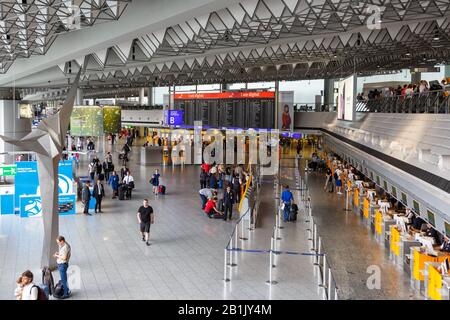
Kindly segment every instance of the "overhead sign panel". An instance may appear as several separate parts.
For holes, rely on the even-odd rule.
[[[275,92],[264,91],[262,92],[233,92],[211,93],[191,93],[185,94],[181,93],[179,94],[175,94],[175,100],[211,99],[275,99]]]

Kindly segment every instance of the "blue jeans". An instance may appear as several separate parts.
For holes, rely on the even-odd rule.
[[[289,202],[284,202],[284,211],[283,209],[284,217],[284,222],[288,221],[289,219],[290,211],[291,207],[291,203]]]
[[[63,285],[64,291],[64,296],[69,296],[69,289],[67,279],[67,275],[68,263],[63,263],[65,264],[58,264],[58,268],[60,275],[61,281]]]
[[[201,194],[200,195],[202,202],[202,209],[204,209],[208,200],[207,197]]]

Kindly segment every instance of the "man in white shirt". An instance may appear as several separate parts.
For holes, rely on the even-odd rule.
[[[127,171],[126,175],[123,180],[123,182],[127,187],[126,194],[126,198],[131,200],[132,190],[134,187],[134,179],[131,175],[129,171]]]
[[[69,266],[69,262],[71,255],[71,248],[69,244],[65,240],[64,236],[59,236],[56,240],[59,247],[59,252],[55,253],[54,256],[57,260],[57,264],[62,284],[63,284],[64,294],[62,298],[64,299],[69,297],[71,293],[68,286],[67,275],[67,270]]]
[[[27,271],[23,272],[21,277],[22,279],[22,289],[21,300],[38,300],[38,289],[33,282],[33,274],[31,271],[27,270]]]

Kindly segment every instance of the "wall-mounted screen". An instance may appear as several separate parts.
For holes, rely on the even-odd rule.
[[[444,222],[445,226],[445,233],[447,237],[450,237],[450,224],[446,222]]]
[[[427,215],[428,221],[431,225],[436,226],[435,219],[435,215],[432,211],[428,210],[427,211]]]
[[[396,199],[397,197],[397,190],[393,185],[391,191],[392,193],[392,197],[393,195]]]
[[[339,88],[338,111],[338,119],[351,121],[355,121],[356,105],[356,91],[357,79],[355,74],[339,82]]]
[[[101,108],[97,106],[75,106],[72,113],[71,117],[70,126],[70,131],[73,136],[101,136],[103,133],[103,113]]]
[[[117,106],[104,106],[103,109],[103,128],[105,133],[119,133],[121,129],[121,107]]]
[[[384,189],[386,191],[388,191],[388,183],[385,181],[383,181]]]
[[[381,180],[379,176],[378,177],[377,175],[376,180],[377,185],[381,186]]]
[[[402,192],[401,194],[402,198],[402,202],[406,205],[408,204],[407,197],[407,195],[406,194]]]
[[[420,216],[420,207],[419,203],[415,200],[413,200],[413,206],[415,213],[419,214]]]

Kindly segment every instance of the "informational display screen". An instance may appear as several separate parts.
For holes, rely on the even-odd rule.
[[[102,109],[97,106],[75,106],[72,113],[71,117],[70,126],[70,131],[73,136],[99,136],[103,135],[103,122],[104,122]]]
[[[356,93],[357,79],[356,75],[353,75],[339,82],[339,88],[338,111],[338,119],[351,121],[355,121],[356,105]]]
[[[229,128],[233,127],[238,128],[273,128],[276,124],[274,123],[275,113],[275,93],[270,91],[258,92],[232,92],[210,93],[190,93],[186,94],[180,93],[175,95],[174,103],[175,109],[183,111],[183,126],[193,126],[195,121],[201,121],[204,127],[217,128]]]
[[[174,126],[183,125],[183,110],[167,110],[166,113],[166,123],[169,125]]]
[[[104,106],[103,109],[103,129],[105,133],[119,133],[121,129],[121,107],[117,106]]]

